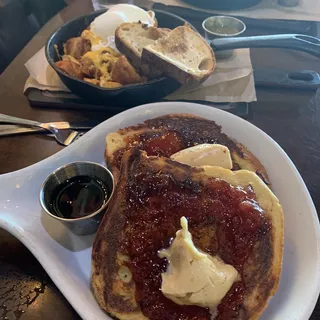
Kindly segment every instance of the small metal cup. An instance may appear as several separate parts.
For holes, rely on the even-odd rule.
[[[228,16],[211,16],[203,21],[202,26],[205,32],[205,36],[206,40],[212,40],[218,38],[236,37],[243,33],[246,29],[246,25],[240,20],[236,18]],[[232,57],[234,50],[226,50],[224,51],[220,51],[215,53],[217,59],[226,59]],[[221,32],[224,28],[225,32]]]
[[[92,162],[74,162],[58,168],[47,177],[42,186],[40,192],[40,203],[44,211],[53,218],[58,220],[70,229],[74,234],[83,235],[91,234],[97,231],[98,227],[105,212],[108,204],[113,194],[114,188],[114,181],[113,176],[107,168],[99,164]],[[62,184],[67,180],[77,176],[87,176],[90,175],[103,181],[111,192],[105,204],[95,212],[83,217],[70,219],[57,216],[56,213],[51,211],[50,204],[52,194],[56,187]]]

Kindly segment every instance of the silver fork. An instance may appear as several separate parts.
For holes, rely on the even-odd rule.
[[[43,123],[31,120],[15,117],[9,116],[4,114],[0,114],[0,123],[7,123],[21,125],[29,127],[38,127],[46,130],[52,133],[56,140],[61,144],[67,146],[69,145],[83,135],[83,133],[70,129],[67,122],[58,122],[53,125],[50,123]]]

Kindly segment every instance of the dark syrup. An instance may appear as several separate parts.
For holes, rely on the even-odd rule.
[[[93,213],[101,208],[106,202],[110,193],[105,183],[101,180],[92,176],[78,176],[67,180],[56,188],[52,193],[50,204],[51,210],[58,216],[63,218],[72,219],[83,217]]]

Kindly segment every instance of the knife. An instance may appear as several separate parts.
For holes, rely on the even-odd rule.
[[[47,133],[49,132],[45,130],[40,128],[25,127],[16,125],[0,124],[0,137],[3,136],[8,136],[20,134],[35,133]],[[91,129],[101,123],[100,121],[94,121],[88,120],[90,121],[76,122],[50,122],[50,126],[51,125],[58,128],[65,129],[69,129],[82,130],[86,131]]]
[[[276,30],[280,32],[307,33],[311,28],[311,23],[308,21],[280,20],[281,19],[258,19],[236,16],[232,16],[243,20],[248,27],[262,28]],[[207,18],[211,16],[217,16],[221,14],[210,13],[179,6],[172,6],[163,4],[148,0],[134,0],[133,3],[138,6],[142,7],[148,10],[162,10],[174,14],[178,15],[187,20],[199,20],[200,23]],[[223,15],[228,16],[227,13]]]

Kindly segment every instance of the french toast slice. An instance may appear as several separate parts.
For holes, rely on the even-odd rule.
[[[234,169],[244,169],[252,171],[258,174],[266,184],[270,185],[269,179],[266,171],[258,159],[244,146],[235,140],[229,137],[221,131],[221,127],[214,122],[191,114],[170,114],[147,120],[142,124],[121,129],[116,132],[109,133],[106,138],[105,158],[107,165],[112,172],[116,181],[118,180],[121,161],[122,156],[127,149],[134,147],[146,151],[148,155],[161,156],[169,157],[173,154],[186,148],[205,143],[217,143],[228,147],[231,153]]]
[[[92,284],[93,292],[101,308],[112,316],[121,320],[138,320],[151,319],[155,320],[176,319],[210,319],[211,315],[207,309],[193,306],[180,306],[163,296],[159,288],[161,284],[160,275],[166,268],[167,261],[158,257],[157,251],[168,246],[172,237],[179,228],[179,219],[182,214],[189,220],[190,230],[196,247],[208,254],[220,256],[226,263],[233,264],[241,276],[241,282],[234,284],[218,307],[214,319],[254,320],[259,318],[278,286],[281,270],[283,247],[283,218],[282,209],[277,198],[256,174],[246,170],[232,171],[218,167],[196,168],[181,164],[164,157],[147,156],[145,152],[132,149],[123,154],[122,160],[120,178],[107,212],[102,221],[94,241],[92,256]],[[221,199],[223,205],[228,205],[231,195],[228,193],[222,196],[223,190],[227,187],[238,189],[242,188],[253,197],[250,201],[254,201],[263,211],[257,212],[258,217],[261,213],[265,219],[253,241],[235,242],[219,242],[226,237],[225,230],[218,222],[219,206],[215,201]],[[233,258],[249,246],[251,246],[245,259],[239,265]],[[249,199],[243,198],[237,205],[246,204]],[[224,254],[230,249],[233,255]],[[234,302],[235,294],[239,299]],[[149,269],[144,267],[149,264]]]

